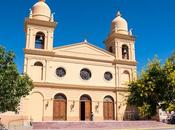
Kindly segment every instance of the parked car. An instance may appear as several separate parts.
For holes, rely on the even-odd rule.
[[[175,113],[171,115],[166,119],[166,123],[169,124],[175,124]]]

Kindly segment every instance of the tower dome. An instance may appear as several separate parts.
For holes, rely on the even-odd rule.
[[[118,11],[117,16],[112,22],[112,26],[111,31],[114,32],[122,34],[128,34],[128,25],[127,21],[123,18],[121,17],[121,13],[119,12]]]
[[[47,4],[46,5],[45,0],[38,0],[40,1],[36,3],[32,8],[32,19],[34,19],[46,21],[50,21],[51,17],[51,10]]]

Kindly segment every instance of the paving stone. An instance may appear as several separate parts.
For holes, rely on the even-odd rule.
[[[168,125],[164,123],[153,121],[110,121],[92,122],[66,122],[63,121],[59,122],[33,122],[33,128],[34,130],[41,129],[45,129],[49,130],[53,129],[66,130],[70,130],[71,127],[71,130],[75,129],[76,130],[81,129],[79,130],[90,129],[95,129],[93,128],[100,129],[98,128],[103,129],[123,129],[140,128],[160,128],[169,127],[172,125]]]

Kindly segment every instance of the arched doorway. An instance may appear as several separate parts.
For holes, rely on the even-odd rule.
[[[67,118],[67,99],[65,95],[63,94],[59,94],[61,93],[57,94],[54,96],[53,107],[53,120],[66,120]]]
[[[114,120],[114,101],[112,97],[111,96],[107,96],[104,98],[103,105],[103,110],[104,116],[104,120]]]
[[[44,102],[44,97],[42,93],[38,92],[33,92],[29,97],[29,111],[30,109],[29,113],[30,119],[33,121],[43,121],[43,119],[44,113],[43,115],[44,110],[43,107],[44,109],[44,104],[43,100]]]
[[[92,101],[89,95],[82,95],[80,98],[80,120],[83,120],[81,121],[86,120],[88,120],[86,121],[90,120],[92,109]]]

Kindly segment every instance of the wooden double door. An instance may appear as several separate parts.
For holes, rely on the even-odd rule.
[[[54,99],[53,106],[53,120],[67,120],[67,101],[65,97],[57,96],[58,97]]]
[[[103,108],[104,120],[114,120],[114,103],[111,97],[109,99],[109,97],[105,99],[103,103]]]
[[[80,100],[80,120],[85,121],[89,121],[91,118],[92,107],[90,106],[92,105],[91,98],[89,96],[85,95],[81,97]]]
[[[89,101],[83,101],[81,102],[80,103],[80,118],[83,122],[83,120],[88,120],[86,121],[90,120],[91,114],[91,102]]]

